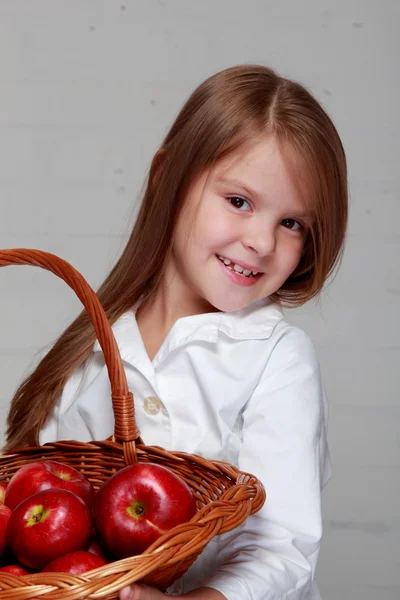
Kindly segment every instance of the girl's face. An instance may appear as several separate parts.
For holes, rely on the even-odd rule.
[[[238,310],[277,291],[298,265],[311,221],[311,214],[307,212],[295,187],[275,140],[269,137],[245,150],[218,162],[214,168],[205,172],[193,183],[186,196],[183,209],[176,228],[171,258],[167,271],[168,280],[179,292],[178,296],[185,307],[193,307],[193,312],[205,312],[217,310],[228,312]]]

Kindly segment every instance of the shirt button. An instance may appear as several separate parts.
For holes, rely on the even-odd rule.
[[[144,399],[144,409],[147,414],[151,415],[155,415],[159,413],[161,407],[161,403],[159,399],[158,398],[153,396],[150,396]]]

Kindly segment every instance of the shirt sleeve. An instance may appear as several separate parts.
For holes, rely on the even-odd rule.
[[[319,552],[322,529],[320,494],[330,475],[330,464],[326,438],[327,413],[325,397],[314,347],[306,334],[296,327],[289,327],[278,341],[265,368],[262,376],[243,413],[243,440],[238,462],[239,470],[252,473],[260,479],[266,489],[267,499],[260,512],[248,518],[240,527],[219,537],[219,548],[215,572],[203,585],[217,589],[229,600],[308,600],[319,596],[313,581]]]

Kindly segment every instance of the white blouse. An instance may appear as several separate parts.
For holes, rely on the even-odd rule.
[[[113,329],[123,361],[130,390],[134,393],[137,423],[145,444],[202,455],[207,458],[228,461],[243,471],[253,473],[264,483],[268,498],[259,513],[250,517],[238,528],[213,539],[185,575],[170,588],[169,594],[180,594],[201,586],[214,587],[231,600],[319,600],[320,596],[314,578],[322,531],[320,493],[330,477],[330,463],[326,437],[327,407],[318,363],[312,343],[303,331],[286,323],[279,305],[265,299],[233,313],[216,312],[180,318],[176,321],[153,360],[149,359],[133,311],[127,312],[114,324]],[[65,439],[84,441],[105,439],[113,433],[114,418],[111,405],[109,380],[100,346],[96,341],[91,355],[76,371],[68,382],[40,436],[40,443]]]

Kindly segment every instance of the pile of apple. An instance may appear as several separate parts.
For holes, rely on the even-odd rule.
[[[107,479],[97,492],[86,477],[73,467],[49,460],[25,464],[12,477],[8,483],[0,481],[0,571],[21,575],[37,572],[61,572],[79,575],[113,561],[142,553],[159,537],[172,528],[191,519],[196,512],[195,499],[188,485],[178,476],[163,466],[152,463],[137,463],[122,469]]]

